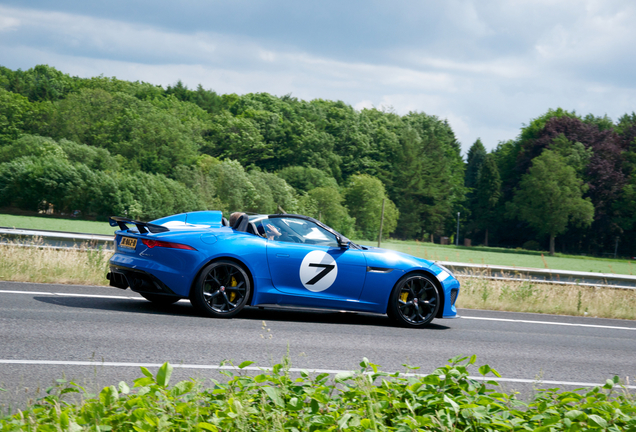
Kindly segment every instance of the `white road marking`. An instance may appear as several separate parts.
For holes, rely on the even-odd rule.
[[[0,290],[0,293],[23,294],[38,295],[61,296],[65,296],[85,298],[96,298],[113,299],[134,300],[138,300],[147,301],[146,299],[140,296],[139,297],[131,296],[123,296],[103,295],[81,294],[72,293],[52,292],[46,292],[24,291],[4,290]],[[189,300],[185,299],[182,299],[177,302],[184,302],[189,303]]]
[[[556,322],[551,322],[531,320],[523,320],[499,318],[463,316],[462,314],[461,319],[507,322],[533,324],[565,326],[622,330],[627,330],[636,331],[636,327],[611,326],[603,325]],[[79,294],[74,293],[52,292],[21,291],[13,290],[4,290],[0,289],[0,293],[35,295],[66,296],[75,297],[95,298],[116,299],[141,300],[146,300],[142,297],[105,295]],[[190,302],[186,299],[183,299],[178,302]]]
[[[163,365],[159,363],[116,362],[69,361],[43,360],[22,360],[0,359],[0,364],[29,365],[70,366],[89,366],[93,367],[97,366],[108,367],[135,367],[158,368]],[[469,379],[481,381],[490,381],[520,383],[543,385],[563,385],[579,387],[589,387],[602,386],[605,384],[597,383],[543,380],[473,376],[468,376]],[[217,370],[252,371],[256,372],[271,371],[271,367],[262,367],[248,366],[240,369],[236,366],[228,365],[211,365],[183,364],[175,363],[171,365],[176,369]],[[290,368],[289,371],[295,373],[306,372],[319,374],[324,373],[330,374],[349,373],[355,372],[348,370],[324,369],[298,368]],[[426,376],[426,374],[400,373],[400,376]],[[627,389],[636,389],[636,386],[622,386]]]
[[[91,298],[100,298],[121,299],[142,300],[146,300],[142,297],[124,296],[98,295],[69,293],[48,292],[24,291],[0,290],[0,293],[22,294],[33,295],[39,295],[62,296],[80,297]]]
[[[576,323],[551,322],[530,320],[522,320],[499,318],[477,317],[462,316],[462,319],[482,320],[489,321],[509,322],[551,325],[565,326],[582,327],[595,328],[610,329],[629,330],[636,331],[636,327],[607,326],[607,325],[582,324]]]

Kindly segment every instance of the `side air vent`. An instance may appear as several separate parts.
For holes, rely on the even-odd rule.
[[[395,269],[389,268],[377,267],[373,267],[367,266],[367,272],[382,273],[389,273],[393,271]]]
[[[454,305],[458,295],[458,290],[456,289],[452,289],[450,295],[451,305]]]

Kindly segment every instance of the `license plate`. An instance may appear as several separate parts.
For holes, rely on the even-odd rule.
[[[137,244],[137,239],[135,238],[126,237],[122,237],[120,243],[120,247],[132,249],[135,249]]]

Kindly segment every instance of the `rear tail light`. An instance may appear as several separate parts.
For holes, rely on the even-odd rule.
[[[149,248],[159,247],[170,248],[189,250],[197,250],[190,246],[182,244],[150,239],[142,239],[143,244]]]

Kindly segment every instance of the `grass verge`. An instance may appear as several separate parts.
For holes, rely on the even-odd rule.
[[[112,227],[106,222],[89,221],[73,219],[65,219],[47,216],[26,216],[18,215],[0,214],[0,226],[14,228],[70,232],[107,235],[113,235],[116,229]]]
[[[237,373],[226,371],[228,383],[213,382],[213,388],[204,388],[202,381],[186,380],[169,387],[172,366],[166,362],[155,375],[141,367],[144,376],[134,381],[133,390],[124,382],[106,387],[95,397],[88,396],[82,387],[72,382],[59,385],[48,390],[49,394],[27,409],[0,418],[0,431],[155,431],[267,431],[271,430],[308,431],[446,431],[456,430],[489,431],[531,430],[537,431],[636,430],[636,402],[631,394],[619,385],[618,377],[607,381],[604,386],[580,391],[540,390],[528,404],[519,400],[513,395],[499,390],[496,378],[500,375],[488,366],[474,367],[476,358],[451,358],[450,363],[425,376],[382,373],[377,366],[364,359],[358,372],[337,374],[331,381],[329,373],[312,377],[307,371],[294,380],[289,373],[289,360],[255,376],[250,376],[240,371],[254,362],[243,362],[236,369]],[[471,379],[468,371],[472,366],[484,377],[493,378],[485,382]],[[82,401],[78,403],[65,401],[69,394],[79,394]]]
[[[6,280],[22,282],[51,283],[90,285],[107,285],[106,277],[108,261],[113,252],[108,250],[96,250],[58,249],[34,247],[23,247],[9,242],[9,244],[0,244],[0,280]]]
[[[589,287],[528,282],[490,280],[482,278],[460,277],[461,290],[455,306],[462,308],[496,310],[514,312],[524,312],[623,319],[636,319],[636,290]]]

